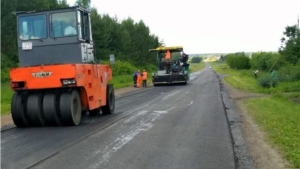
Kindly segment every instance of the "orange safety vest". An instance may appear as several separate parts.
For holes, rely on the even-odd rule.
[[[147,72],[145,71],[144,70],[142,78],[143,80],[147,80]]]
[[[138,72],[137,77],[137,87],[140,87],[141,80],[141,76]]]
[[[166,57],[167,60],[171,58],[171,54],[168,50],[166,53],[165,59]]]

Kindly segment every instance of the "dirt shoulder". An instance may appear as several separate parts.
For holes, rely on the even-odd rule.
[[[124,87],[126,88],[115,89],[115,96],[118,97],[122,96],[122,95],[138,91],[148,89],[146,88],[142,88],[128,87]],[[1,116],[1,129],[4,125],[5,126],[13,124],[13,121],[11,117],[11,114],[9,114]],[[148,84],[148,87],[152,87],[153,86],[152,84]]]
[[[265,132],[259,127],[248,113],[246,108],[242,101],[245,99],[257,97],[268,97],[268,95],[257,93],[252,93],[239,90],[232,87],[228,84],[222,79],[224,85],[231,97],[237,106],[238,112],[241,118],[241,123],[243,135],[246,142],[246,145],[255,164],[255,167],[259,169],[284,169],[288,167],[288,162],[284,159],[276,148],[272,147],[268,140]]]

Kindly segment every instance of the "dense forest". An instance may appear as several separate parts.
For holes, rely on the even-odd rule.
[[[118,64],[114,69],[114,75],[118,75],[131,74],[134,69],[144,67],[151,69],[153,69],[156,59],[152,54],[147,51],[151,48],[155,48],[162,43],[159,38],[151,33],[149,27],[141,20],[137,22],[130,18],[120,21],[117,17],[112,17],[106,14],[101,14],[94,8],[90,8],[91,0],[77,0],[76,5],[85,6],[91,10],[91,15],[93,38],[95,43],[96,59],[104,62],[108,60],[110,54],[114,54]],[[9,68],[18,66],[17,37],[17,24],[16,17],[12,12],[19,11],[34,11],[59,8],[64,8],[69,6],[73,6],[76,4],[69,4],[64,0],[1,0],[1,29],[2,33],[1,40],[1,49],[2,47],[1,56],[1,70],[2,82],[8,81],[8,72]]]

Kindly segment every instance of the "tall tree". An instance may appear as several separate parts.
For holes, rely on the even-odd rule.
[[[280,54],[282,54],[285,59],[286,60],[291,63],[293,64],[297,64],[298,61],[299,63],[300,57],[300,32],[299,28],[295,25],[293,26],[287,26],[285,29],[284,36],[281,40],[282,44],[280,49],[279,50]]]
[[[81,6],[83,6],[89,9],[90,9],[91,1],[92,0],[76,0],[75,4]]]
[[[67,2],[67,0],[58,0],[58,6],[64,8],[65,8],[69,6]]]

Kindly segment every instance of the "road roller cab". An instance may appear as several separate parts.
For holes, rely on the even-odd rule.
[[[72,7],[68,8],[40,11],[20,12],[16,12],[18,30],[17,28],[19,63],[19,67],[10,69],[10,80],[11,88],[15,91],[11,103],[11,112],[14,123],[17,127],[71,125],[80,125],[82,113],[88,111],[90,115],[95,115],[99,114],[101,109],[103,114],[110,114],[114,112],[115,99],[113,85],[108,83],[112,78],[112,71],[109,65],[97,64],[94,62],[95,56],[90,16],[89,11],[82,7]],[[110,57],[111,64],[114,64],[114,55]]]

